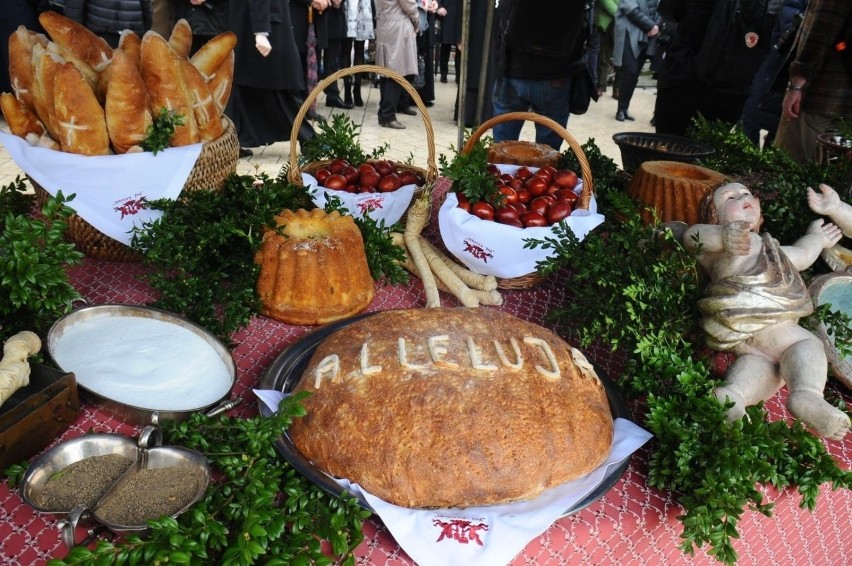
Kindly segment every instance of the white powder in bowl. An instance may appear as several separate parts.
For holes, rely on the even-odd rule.
[[[199,335],[179,325],[151,318],[124,316],[103,316],[82,320],[71,325],[55,342],[52,354],[55,361],[63,370],[75,374],[78,384],[98,395],[120,403],[148,410],[191,410],[209,406],[225,396],[232,385],[232,376],[229,367],[212,346]]]

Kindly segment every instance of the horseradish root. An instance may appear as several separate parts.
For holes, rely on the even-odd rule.
[[[41,347],[41,341],[36,334],[28,331],[23,331],[6,340],[3,350],[3,357],[0,361],[0,406],[19,389],[29,384],[30,368],[28,358],[39,351]]]
[[[404,236],[406,247],[416,267],[420,278],[423,283],[426,296],[426,308],[441,307],[440,299],[435,279],[428,262],[420,245],[420,235],[429,218],[430,210],[430,202],[428,196],[423,196],[413,203],[408,212]]]

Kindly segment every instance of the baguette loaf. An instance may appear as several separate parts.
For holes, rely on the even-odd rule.
[[[33,134],[38,137],[44,134],[45,130],[35,113],[11,93],[2,93],[0,96],[0,107],[12,134],[26,139],[28,135]]]
[[[112,56],[112,49],[106,41],[82,25],[64,16],[52,11],[46,11],[39,14],[39,21],[52,40],[66,48],[85,61],[97,71],[100,71],[107,66]]]
[[[124,154],[133,147],[141,144],[147,133],[148,127],[152,125],[152,117],[150,112],[147,92],[139,69],[131,57],[121,49],[115,49],[109,69],[110,80],[106,96],[105,109],[105,116],[108,133],[115,153]]]
[[[53,83],[53,97],[55,108],[55,115],[60,134],[57,138],[63,151],[83,155],[106,155],[110,153],[109,139],[103,110],[94,92],[76,67],[70,63],[64,63],[56,72]]]
[[[183,124],[176,127],[171,142],[171,146],[181,146],[197,143],[200,138],[191,100],[182,71],[181,60],[174,52],[166,41],[157,33],[150,31],[143,36],[141,46],[141,73],[150,98],[149,102],[152,115],[157,117],[162,107],[183,117]]]
[[[188,59],[189,57],[192,44],[193,36],[191,27],[186,19],[181,18],[175,23],[169,38],[168,43],[177,55],[184,59]]]
[[[58,140],[60,134],[54,114],[54,94],[53,87],[54,77],[57,71],[66,61],[55,53],[50,52],[40,45],[36,44],[33,48],[33,78],[32,89],[34,110],[52,138]]]
[[[235,59],[235,55],[232,50],[228,55],[216,69],[211,77],[208,78],[208,85],[221,115],[230,97],[233,84],[233,79]]]
[[[198,127],[200,141],[204,142],[216,139],[224,133],[224,127],[222,123],[220,111],[210,91],[208,84],[200,73],[189,61],[184,59],[181,63],[184,79],[192,101],[194,114]]]
[[[218,35],[208,41],[191,57],[190,61],[201,73],[208,81],[225,59],[233,52],[237,39],[234,33],[229,31]]]
[[[38,43],[42,48],[46,47],[48,41],[45,35],[29,31],[24,26],[20,26],[9,37],[9,79],[15,95],[27,108],[33,108],[33,96],[32,92],[33,76],[33,46]]]

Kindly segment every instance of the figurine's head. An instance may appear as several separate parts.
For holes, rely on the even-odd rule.
[[[726,225],[736,221],[745,221],[750,224],[754,232],[758,232],[763,220],[759,200],[753,195],[749,189],[740,183],[734,182],[725,182],[709,192],[702,201],[699,211],[701,223]]]

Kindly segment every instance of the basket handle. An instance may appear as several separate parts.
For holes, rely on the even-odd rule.
[[[594,194],[594,187],[591,169],[587,158],[579,143],[566,129],[550,118],[536,113],[528,112],[509,112],[491,118],[482,123],[470,136],[462,149],[461,153],[466,154],[470,152],[481,136],[495,125],[508,121],[519,120],[530,121],[550,128],[563,138],[579,161],[582,174],[583,186],[578,208],[588,209],[592,194]]]
[[[420,111],[420,115],[425,125],[428,152],[427,159],[426,177],[428,182],[434,182],[437,178],[438,171],[436,166],[434,132],[427,109],[418,93],[410,83],[403,76],[388,68],[375,65],[357,65],[338,70],[321,81],[307,96],[294,120],[290,140],[289,181],[295,184],[302,185],[301,173],[298,166],[298,133],[305,118],[314,102],[322,91],[340,78],[359,73],[375,73],[396,81],[408,93],[412,100]]]

